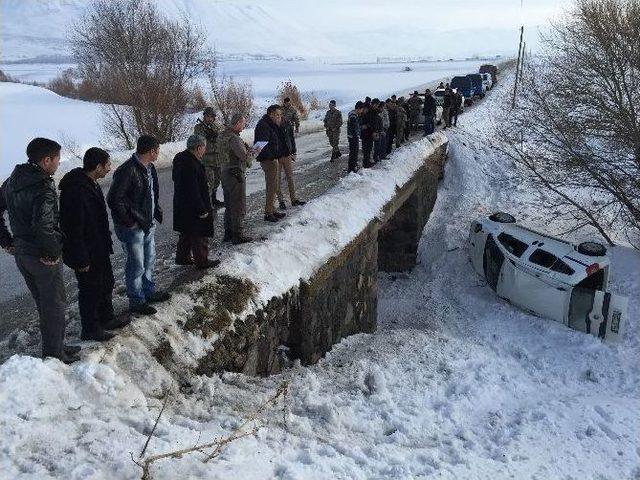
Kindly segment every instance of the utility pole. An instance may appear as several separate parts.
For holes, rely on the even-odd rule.
[[[520,35],[518,55],[517,63],[516,68],[516,78],[515,78],[513,95],[512,104],[512,109],[515,108],[517,88],[520,74],[521,64],[523,52],[523,38],[524,26],[521,26],[520,31]]]

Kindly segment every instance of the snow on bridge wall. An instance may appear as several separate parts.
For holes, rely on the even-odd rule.
[[[210,375],[223,371],[234,371],[254,375],[265,375],[280,371],[289,361],[299,359],[304,365],[316,362],[339,340],[354,333],[373,333],[376,328],[378,271],[405,271],[415,266],[418,241],[436,200],[438,182],[443,172],[448,142],[444,134],[437,134],[400,149],[375,169],[364,170],[361,174],[344,177],[336,187],[309,203],[266,241],[240,246],[215,272],[178,288],[169,304],[161,306],[155,317],[136,320],[105,347],[99,347],[89,355],[125,374],[149,395],[160,395],[177,382],[182,391],[188,392],[199,375]]]

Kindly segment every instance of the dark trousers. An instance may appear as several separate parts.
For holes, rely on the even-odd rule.
[[[367,168],[372,166],[371,159],[371,155],[373,147],[374,141],[372,137],[362,137],[363,163],[363,167]]]
[[[112,299],[112,294],[114,283],[114,279],[112,267],[110,259],[107,257],[105,261],[100,264],[93,262],[88,272],[75,272],[78,283],[78,293],[79,309],[83,334],[88,335],[96,334],[103,330],[104,326],[113,320],[114,314]]]
[[[455,127],[457,124],[457,120],[459,112],[459,110],[457,109],[452,109],[451,112],[451,122]]]
[[[349,147],[348,168],[348,172],[353,172],[357,171],[358,165],[359,140],[360,138],[354,137],[349,137],[348,140]]]
[[[228,240],[233,240],[240,237],[243,233],[244,221],[246,213],[246,186],[245,175],[238,172],[233,173],[229,170],[223,168],[222,173],[222,182],[225,206],[224,219],[224,237]],[[240,176],[240,182],[236,174]]]
[[[195,233],[181,233],[180,232],[176,250],[176,263],[188,263],[192,258],[195,266],[205,266],[208,260],[208,239]]]
[[[427,114],[426,116],[425,114],[424,130],[424,134],[427,135],[434,133],[435,126],[434,123],[434,119],[432,115],[431,114]]]
[[[386,153],[389,154],[392,152],[393,145],[396,131],[396,127],[395,126],[387,130],[387,138]]]
[[[386,152],[386,134],[382,130],[378,135],[378,139],[374,143],[374,161],[377,162],[381,160],[385,156]]]
[[[62,273],[62,264],[61,260],[57,265],[51,266],[44,265],[37,257],[25,255],[15,255],[16,264],[23,277],[30,292],[35,301],[39,316],[42,341],[42,355],[47,356],[62,357],[64,344],[66,296]]]

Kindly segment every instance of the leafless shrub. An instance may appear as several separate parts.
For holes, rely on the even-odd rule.
[[[292,83],[290,80],[281,83],[278,89],[276,100],[278,104],[282,105],[285,98],[290,98],[291,104],[297,110],[301,120],[306,120],[308,117],[308,110],[304,103],[299,90],[297,86]]]
[[[78,93],[77,88],[74,82],[74,76],[73,69],[66,69],[59,75],[50,81],[48,85],[48,88],[59,95],[70,98],[78,98]]]
[[[546,204],[553,208],[559,218],[569,222],[571,232],[587,226],[593,227],[611,244],[615,238],[624,238],[636,247],[640,248],[640,41],[640,0],[580,0],[561,22],[554,24],[544,39],[546,50],[539,60],[525,66],[517,108],[509,113],[499,130],[503,150],[521,169],[524,179],[534,184],[547,197]]]
[[[306,103],[308,104],[308,110],[311,111],[315,111],[327,108],[326,104],[320,100],[318,98],[315,93],[311,93],[305,96]]]
[[[254,115],[254,97],[252,84],[247,81],[242,81],[236,80],[232,77],[222,76],[221,78],[211,75],[210,81],[212,92],[212,100],[214,108],[220,112],[224,124],[227,125],[234,113],[242,113],[249,123]]]
[[[209,72],[214,68],[215,58],[206,46],[206,37],[203,29],[194,25],[186,16],[178,20],[170,20],[161,15],[151,0],[94,0],[84,15],[74,26],[71,41],[73,54],[78,64],[79,78],[86,83],[85,87],[99,93],[100,101],[115,105],[105,108],[104,123],[105,131],[115,136],[119,143],[128,148],[132,139],[144,133],[154,135],[162,142],[172,141],[187,131],[184,116],[188,109],[189,97],[196,77]]]

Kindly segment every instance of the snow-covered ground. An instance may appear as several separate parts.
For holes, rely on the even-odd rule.
[[[637,334],[640,305],[640,255],[625,247],[614,248],[611,289],[630,297],[629,322],[620,344],[609,345],[553,322],[528,315],[499,300],[474,274],[463,247],[469,222],[477,216],[502,208],[539,227],[543,226],[529,193],[513,174],[511,165],[491,148],[491,131],[485,119],[494,117],[504,104],[503,85],[482,103],[460,117],[459,127],[450,131],[450,157],[436,207],[427,225],[419,249],[419,264],[410,274],[380,274],[378,332],[347,337],[316,365],[306,368],[297,366],[267,379],[228,373],[196,381],[191,395],[173,394],[147,450],[148,455],[189,447],[229,435],[287,380],[290,389],[284,403],[266,411],[264,426],[255,433],[228,444],[219,457],[206,464],[199,453],[157,461],[152,468],[152,478],[333,479],[612,479],[640,478],[638,365],[640,345]],[[0,478],[137,479],[142,471],[134,463],[152,427],[163,401],[145,393],[146,386],[118,373],[108,359],[116,356],[124,363],[144,360],[123,349],[68,367],[56,361],[14,356],[0,367]],[[146,380],[161,383],[162,371],[149,369]],[[247,269],[255,258],[246,252]]]
[[[279,84],[290,79],[304,95],[313,94],[326,105],[334,97],[345,114],[352,108],[355,101],[366,96],[385,96],[395,93],[406,94],[416,86],[457,75],[477,71],[481,61],[437,62],[413,64],[411,72],[402,72],[402,65],[392,64],[331,65],[314,61],[288,62],[284,61],[231,61],[220,63],[219,73],[253,82],[257,106],[255,120],[259,118],[269,104],[274,103]],[[80,101],[61,97],[41,87],[9,83],[0,83],[0,157],[0,180],[8,176],[16,164],[26,161],[25,150],[27,143],[36,136],[45,136],[56,140],[63,145],[63,162],[72,161],[69,165],[63,166],[62,172],[66,171],[77,162],[87,148],[98,145],[108,148],[114,144],[111,138],[105,138],[101,125],[101,104]],[[48,81],[69,65],[40,64],[36,67],[31,65],[4,65],[0,67],[6,73],[24,81]],[[317,131],[323,127],[319,120],[324,114],[324,110],[313,112],[309,121],[302,128],[303,132]],[[168,144],[165,152],[173,152],[168,161],[178,151]],[[184,141],[179,142],[181,150]]]

